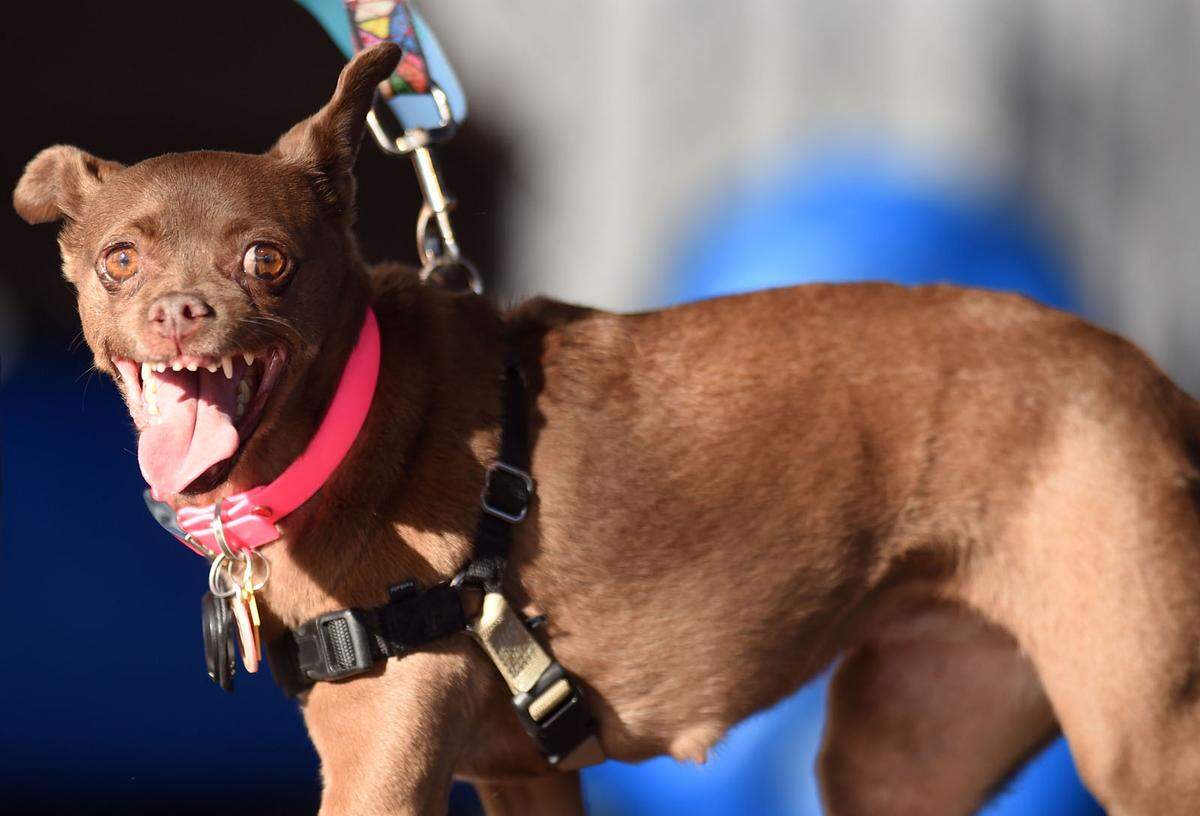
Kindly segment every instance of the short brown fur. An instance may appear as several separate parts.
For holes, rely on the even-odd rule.
[[[1196,513],[1198,407],[1128,342],[1020,297],[945,287],[809,286],[721,299],[640,315],[616,315],[538,299],[504,315],[481,299],[421,286],[410,269],[364,266],[352,237],[353,162],[372,90],[395,66],[395,49],[376,47],[348,65],[331,103],[261,156],[202,152],[165,156],[125,168],[61,146],[35,157],[13,196],[28,221],[62,220],[63,270],[78,290],[81,319],[98,367],[113,374],[112,357],[155,354],[142,326],[147,304],[167,290],[197,291],[218,315],[193,343],[204,354],[268,339],[288,345],[289,367],[262,423],[219,486],[172,502],[201,503],[275,477],[305,445],[323,413],[368,301],[378,313],[384,346],[381,379],[365,430],[324,491],[283,522],[284,539],[267,549],[275,571],[262,597],[267,638],[328,609],[385,602],[387,583],[411,576],[427,584],[450,578],[468,560],[484,468],[497,451],[502,361],[511,340],[529,377],[536,505],[519,530],[508,572],[509,597],[548,615],[544,643],[585,684],[608,755],[631,762],[664,753],[700,762],[732,724],[786,696],[838,657],[820,769],[829,813],[971,813],[1015,766],[1062,728],[1088,785],[1113,814],[1193,813],[1200,805],[1200,522]],[[519,728],[496,672],[466,636],[454,636],[349,682],[317,684],[302,706],[323,766],[323,814],[443,813],[453,776],[474,780],[490,814],[580,812],[578,775],[551,770]],[[234,261],[246,236],[268,233],[304,260],[285,291],[238,279]],[[105,288],[94,273],[96,253],[117,233],[138,242],[145,265],[136,284]]]

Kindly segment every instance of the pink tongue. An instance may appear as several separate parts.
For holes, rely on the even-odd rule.
[[[238,434],[233,422],[235,399],[235,383],[220,372],[213,374],[206,371],[152,373],[157,382],[157,402],[159,413],[142,432],[139,439],[138,458],[143,477],[157,495],[179,493],[213,465],[235,455],[238,445]]]

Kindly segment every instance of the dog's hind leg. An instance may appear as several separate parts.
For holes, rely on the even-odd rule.
[[[887,625],[845,656],[835,673],[828,702],[828,717],[819,764],[823,800],[830,816],[878,814],[948,816],[973,813],[1011,772],[1057,732],[1054,716],[1030,665],[1011,638],[961,607],[939,603]]]
[[[504,783],[476,782],[475,787],[488,816],[571,816],[584,813],[580,780],[578,772],[556,772],[547,775],[517,782]]]

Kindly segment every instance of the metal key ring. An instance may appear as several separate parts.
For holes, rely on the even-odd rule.
[[[237,582],[233,578],[232,571],[233,561],[225,557],[224,553],[218,553],[211,563],[208,576],[208,584],[210,593],[217,598],[229,598],[238,592]],[[218,588],[218,578],[223,564],[228,567],[228,591]]]
[[[221,512],[223,499],[218,499],[214,506],[213,519],[211,523],[211,528],[225,558],[232,560],[240,560],[227,543]]]
[[[271,574],[271,562],[264,554],[255,549],[249,549],[244,552],[246,567],[250,572],[251,582],[251,590],[256,593],[264,588]],[[256,556],[263,563],[263,573],[262,578],[254,584],[253,579],[255,572],[253,565],[253,560]]]
[[[209,591],[217,598],[229,598],[241,590],[241,585],[232,572],[236,565],[241,565],[250,570],[251,582],[250,591],[257,592],[264,588],[271,575],[271,562],[265,555],[255,550],[247,550],[243,556],[230,559],[222,553],[217,554],[210,565],[208,580]],[[259,572],[253,567],[256,556],[262,564],[261,578],[254,582],[254,576]],[[220,582],[221,569],[225,569],[226,582]]]

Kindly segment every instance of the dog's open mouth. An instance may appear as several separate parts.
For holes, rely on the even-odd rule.
[[[202,492],[215,488],[226,478],[244,444],[254,432],[287,357],[280,346],[258,351],[241,351],[216,357],[184,355],[171,360],[139,361],[126,358],[113,358],[123,381],[130,413],[139,432],[138,461],[144,477],[156,496]]]

